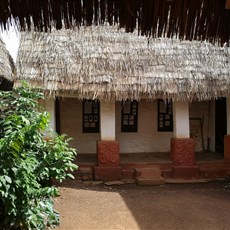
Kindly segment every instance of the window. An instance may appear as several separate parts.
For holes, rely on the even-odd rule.
[[[137,123],[138,109],[138,105],[137,101],[131,101],[127,100],[127,101],[122,102],[122,112],[121,131],[124,132],[137,132]]]
[[[99,129],[100,113],[99,101],[95,100],[84,100],[83,103],[83,133],[99,133]]]
[[[168,100],[164,101],[162,100],[158,100],[158,131],[164,131],[169,132],[173,131],[173,119],[172,104],[172,100]]]

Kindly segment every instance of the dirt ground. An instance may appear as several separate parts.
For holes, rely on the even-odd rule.
[[[60,226],[55,230],[96,229],[106,230],[119,229],[132,229],[181,230],[220,230],[230,229],[230,191],[226,186],[226,182],[219,182],[188,184],[167,184],[159,186],[138,186],[134,184],[116,185],[110,186],[102,184],[98,185],[87,184],[82,182],[68,183],[64,186],[60,187],[60,197],[55,199],[55,207],[60,213]]]

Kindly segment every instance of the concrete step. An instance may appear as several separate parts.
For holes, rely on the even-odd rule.
[[[156,177],[160,177],[161,175],[161,171],[160,169],[155,167],[150,167],[152,168],[135,168],[136,177],[143,178]]]
[[[94,173],[92,168],[88,167],[79,167],[79,169],[75,171],[74,172],[73,174],[75,178],[75,180],[77,180],[90,181],[94,179]]]
[[[161,170],[158,168],[153,167],[149,168],[135,168],[135,178],[138,185],[159,185],[164,183],[164,179],[161,175]]]
[[[136,183],[139,185],[160,185],[165,183],[164,178],[162,177],[158,178],[147,179],[137,178]]]

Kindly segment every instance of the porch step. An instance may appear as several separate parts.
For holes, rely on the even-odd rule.
[[[161,170],[158,168],[153,167],[151,168],[135,168],[135,173],[136,181],[138,185],[157,185],[164,184],[164,179],[161,175]]]
[[[73,174],[75,178],[75,180],[91,181],[94,179],[94,173],[92,168],[90,167],[82,167],[80,166],[78,170],[76,170]]]

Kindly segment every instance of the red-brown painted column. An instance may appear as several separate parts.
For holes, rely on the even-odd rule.
[[[119,144],[115,139],[115,102],[101,102],[100,104],[101,118],[100,123],[101,131],[100,129],[101,135],[101,140],[97,142],[97,148],[98,164],[96,168],[95,166],[95,180],[110,181],[120,180],[121,178],[120,154],[119,149]]]
[[[224,138],[224,157],[225,161],[230,161],[230,135],[225,135]]]
[[[95,178],[96,180],[109,181],[120,180],[121,178],[121,168],[120,164],[119,147],[119,143],[116,141],[98,141],[97,145],[98,165],[95,169]]]
[[[230,97],[227,97],[226,99],[226,103],[227,119],[227,135],[224,136],[224,158],[226,161],[230,161]]]
[[[189,107],[188,102],[184,102],[176,101],[173,105],[174,127],[174,138],[171,139],[171,156],[173,161],[173,165],[172,170],[173,178],[184,179],[190,179],[199,177],[199,168],[196,164],[195,159],[195,144],[194,139],[190,138],[189,123]]]

